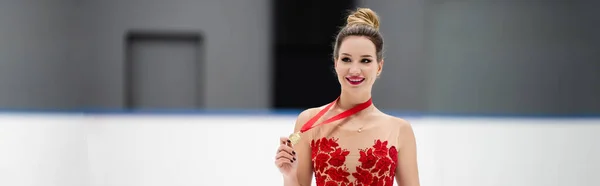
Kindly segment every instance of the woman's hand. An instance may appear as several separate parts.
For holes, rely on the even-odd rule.
[[[278,168],[284,177],[285,178],[292,178],[296,176],[297,170],[297,160],[296,153],[294,150],[290,141],[287,137],[281,137],[279,141],[280,141],[278,150],[277,151],[275,158],[275,163]]]

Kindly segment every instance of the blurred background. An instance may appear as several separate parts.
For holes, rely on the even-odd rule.
[[[272,160],[279,138],[290,134],[297,113],[304,109],[329,103],[339,95],[339,85],[333,73],[332,46],[336,32],[345,23],[346,14],[358,7],[369,7],[379,14],[385,42],[385,67],[373,90],[374,102],[383,111],[406,119],[413,124],[419,147],[419,165],[422,185],[469,186],[513,185],[520,186],[544,185],[561,186],[600,185],[600,136],[600,1],[548,0],[360,0],[350,1],[196,0],[0,0],[0,145],[0,185],[47,186],[68,186],[229,185],[281,185],[281,177]],[[159,110],[131,115],[128,110]]]
[[[161,1],[141,0],[45,0],[1,0],[0,8],[0,108],[44,110],[123,109],[301,109],[328,103],[339,94],[339,85],[333,74],[331,55],[335,33],[344,23],[347,12],[359,6],[372,8],[380,15],[386,48],[384,72],[374,88],[374,98],[377,105],[386,111],[420,113],[584,115],[600,114],[600,34],[600,16],[596,11],[600,4],[596,1],[550,0],[490,1],[414,0],[390,1],[361,0],[326,3],[313,0],[298,1],[184,0]]]

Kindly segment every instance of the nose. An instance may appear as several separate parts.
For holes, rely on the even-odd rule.
[[[360,67],[358,66],[360,65],[354,64],[353,63],[349,69],[349,73],[352,75],[359,75],[361,71]]]

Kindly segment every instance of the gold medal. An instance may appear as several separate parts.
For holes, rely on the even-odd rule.
[[[289,136],[289,140],[291,141],[292,145],[296,145],[300,140],[301,139],[300,132],[295,132],[297,133],[294,133]]]

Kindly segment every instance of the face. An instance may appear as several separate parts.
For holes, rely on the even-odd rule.
[[[339,48],[339,56],[335,63],[335,68],[338,79],[344,91],[370,91],[378,75],[382,69],[383,61],[377,63],[375,45],[368,39],[364,37],[354,36],[350,36],[344,40]]]

